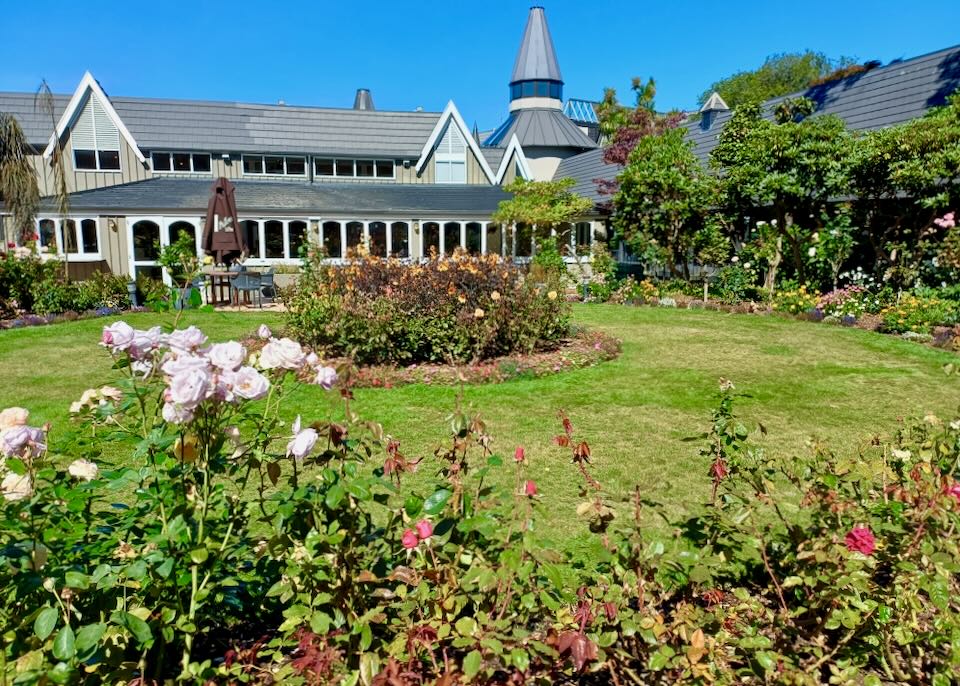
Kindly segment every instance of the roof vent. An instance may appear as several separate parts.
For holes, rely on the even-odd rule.
[[[699,111],[701,117],[700,122],[701,129],[705,130],[709,130],[712,126],[717,115],[717,113],[730,110],[730,109],[718,92],[713,92],[704,104]]]
[[[375,108],[370,90],[363,88],[357,89],[353,107],[354,110],[375,110]]]
[[[284,106],[286,105],[285,100],[281,99],[280,98],[277,102],[277,105],[280,106]]]

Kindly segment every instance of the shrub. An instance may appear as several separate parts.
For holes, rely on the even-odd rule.
[[[717,271],[711,290],[716,293],[723,302],[729,304],[734,304],[749,300],[755,301],[765,299],[761,288],[756,285],[758,275],[756,269],[751,262],[739,263],[725,266]]]
[[[952,326],[960,322],[960,303],[954,301],[921,293],[920,294],[906,293],[895,303],[883,308],[880,312],[882,320],[881,329],[888,332],[901,333],[909,331],[920,333],[928,333],[935,326]]]
[[[34,312],[35,289],[39,285],[57,281],[62,278],[63,264],[54,260],[42,260],[34,254],[22,254],[12,250],[0,255],[0,317],[10,317],[18,311]]]
[[[778,312],[786,314],[799,315],[809,312],[817,307],[820,297],[816,291],[808,291],[806,285],[797,285],[787,282],[780,287],[782,288],[773,295],[772,309]]]
[[[361,257],[341,267],[323,264],[318,253],[307,256],[299,283],[282,296],[288,311],[288,324],[297,337],[327,355],[352,357],[358,364],[469,361],[553,348],[569,333],[570,306],[564,300],[560,283],[532,284],[514,264],[495,255],[473,256],[459,251],[452,256],[435,258],[411,266],[395,260]]]

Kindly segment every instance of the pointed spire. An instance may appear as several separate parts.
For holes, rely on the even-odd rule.
[[[718,92],[714,91],[698,112],[702,113],[718,111],[729,111],[729,107],[719,94]]]
[[[356,90],[355,100],[353,106],[353,110],[375,110],[375,108],[370,90],[365,88],[360,88]]]
[[[543,7],[533,6],[530,10],[524,34],[512,73],[511,84],[522,81],[545,80],[563,82],[553,43],[547,24]]]
[[[480,143],[480,134],[476,120],[473,125],[472,136],[477,143]]]

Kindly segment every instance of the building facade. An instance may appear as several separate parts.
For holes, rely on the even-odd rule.
[[[38,112],[33,93],[0,93],[0,110],[16,116],[36,154],[31,158],[44,199],[35,229],[45,253],[65,257],[80,274],[101,268],[119,274],[167,277],[157,263],[161,249],[186,232],[194,237],[198,250],[211,184],[221,176],[234,182],[239,217],[253,265],[297,264],[300,247],[309,240],[322,245],[332,261],[363,245],[373,255],[417,259],[432,253],[447,254],[458,246],[470,251],[526,258],[535,247],[512,227],[501,227],[490,220],[499,203],[509,197],[502,187],[518,177],[542,180],[553,179],[561,160],[598,147],[586,127],[564,112],[562,77],[542,7],[531,8],[510,81],[509,117],[486,137],[470,131],[452,100],[441,112],[377,110],[369,91],[359,90],[352,109],[109,96],[88,71],[71,95],[54,96],[54,114]],[[563,230],[563,240],[587,245],[604,232],[602,220],[586,217]],[[66,216],[58,215],[53,197],[58,183],[51,160],[60,155],[70,206]],[[4,244],[20,233],[6,221]]]

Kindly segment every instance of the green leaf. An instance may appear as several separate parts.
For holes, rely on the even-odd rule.
[[[128,612],[119,612],[119,623],[130,631],[140,644],[146,645],[152,643],[152,633],[148,624],[143,620]]]
[[[201,564],[207,560],[209,555],[209,551],[205,548],[197,548],[191,551],[190,556],[194,564]]]
[[[366,501],[371,499],[371,493],[367,487],[360,483],[356,482],[350,482],[347,487],[347,491],[355,498],[361,501]]]
[[[477,623],[472,617],[460,617],[455,624],[457,631],[463,636],[473,636],[477,630]]]
[[[52,653],[57,659],[66,661],[72,659],[76,653],[75,642],[75,635],[71,627],[65,625],[58,633],[54,641]]]
[[[468,679],[472,679],[479,672],[482,662],[482,656],[479,650],[473,650],[464,658],[463,665],[463,672]]]
[[[58,611],[52,607],[44,607],[37,616],[34,622],[34,631],[36,635],[41,641],[45,640],[53,631],[58,621]]]
[[[78,653],[82,654],[95,647],[98,643],[106,631],[106,624],[102,623],[96,623],[83,626],[78,631],[76,635],[76,649]]]
[[[763,670],[768,671],[774,668],[776,661],[771,653],[762,651],[758,651],[755,656],[757,662]]]
[[[336,509],[345,496],[346,494],[342,486],[338,484],[334,484],[328,490],[325,497],[325,504],[328,509]]]
[[[529,655],[526,651],[516,648],[511,651],[510,657],[513,664],[518,670],[525,672],[529,667],[530,660]]]
[[[447,489],[439,489],[427,498],[424,502],[423,508],[425,513],[431,515],[435,515],[442,511],[442,510],[452,495],[451,491]]]
[[[74,589],[85,590],[89,588],[90,578],[85,574],[74,571],[68,571],[65,576],[65,585],[70,588]]]
[[[412,518],[417,516],[421,511],[424,503],[423,499],[415,495],[411,495],[406,500],[404,504],[404,508],[407,515]]]

